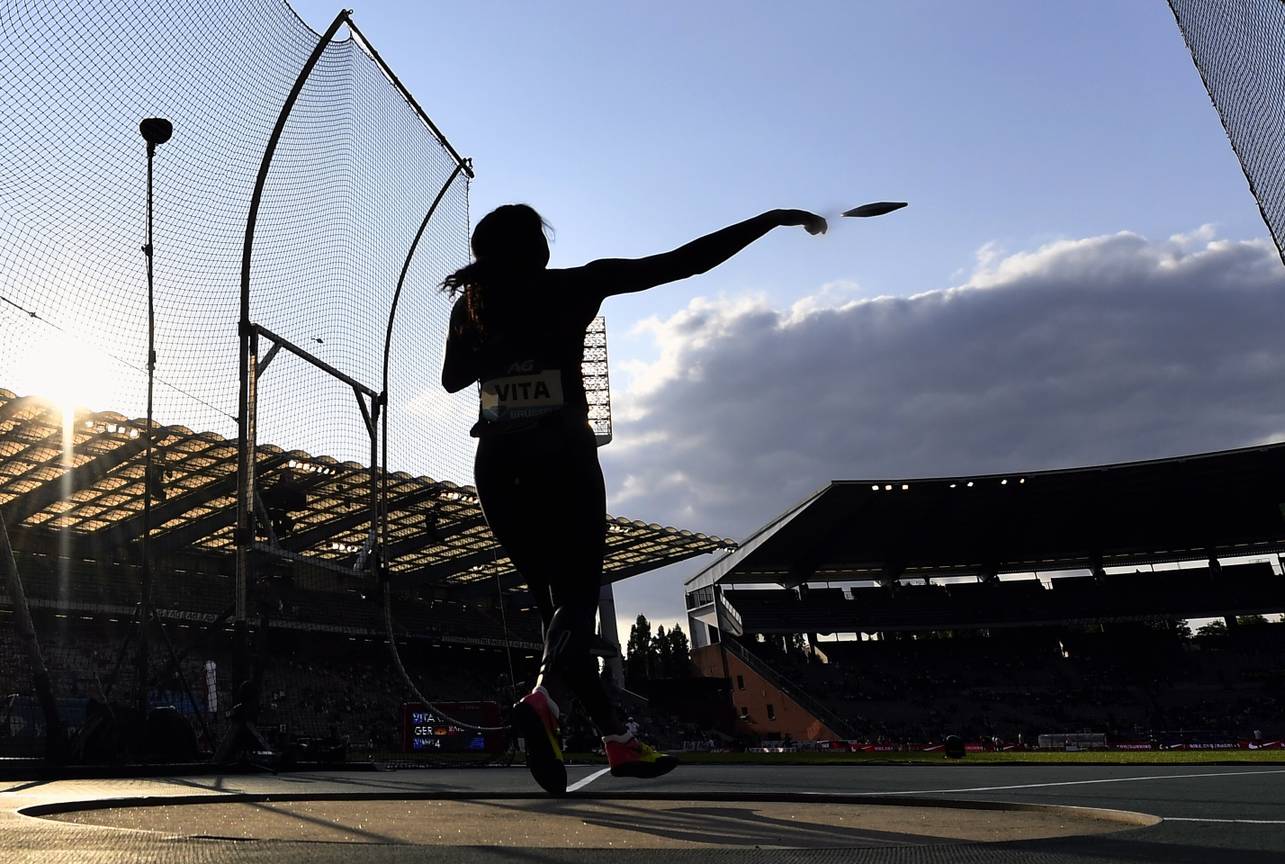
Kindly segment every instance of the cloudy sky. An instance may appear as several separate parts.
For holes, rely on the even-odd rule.
[[[1285,438],[1285,362],[1277,346],[1279,314],[1285,313],[1285,268],[1266,240],[1228,241],[1208,227],[1156,241],[1128,232],[1057,242],[1007,256],[984,248],[970,274],[957,285],[914,295],[860,298],[851,284],[831,283],[785,307],[753,294],[696,298],[675,314],[638,323],[660,347],[657,359],[632,366],[632,386],[615,401],[618,442],[603,452],[616,511],[659,513],[673,522],[739,538],[831,478],[896,480],[929,476],[1067,467],[1218,449]]]
[[[554,266],[659,251],[767,208],[794,207],[833,211],[872,199],[909,200],[911,208],[878,220],[839,224],[823,239],[781,230],[709,275],[607,303],[617,440],[602,451],[611,512],[739,538],[831,478],[895,478],[991,470],[1048,468],[1218,449],[1277,439],[1285,433],[1278,334],[1285,274],[1165,3],[881,2],[524,3],[423,4],[372,0],[354,10],[365,32],[462,152],[476,159],[473,218],[506,201],[532,202],[555,225]],[[618,613],[671,620],[681,615],[681,582],[705,561],[637,578],[617,588]],[[337,9],[307,0],[294,5],[320,31]]]

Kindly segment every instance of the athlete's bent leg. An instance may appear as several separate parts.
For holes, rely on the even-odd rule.
[[[546,633],[545,650],[537,683],[564,703],[572,693],[579,699],[600,734],[618,734],[623,728],[599,675],[598,660],[590,654],[593,641],[597,591],[595,578],[591,597],[588,587],[571,593],[561,584],[554,589],[555,602],[559,603]]]
[[[515,441],[490,441],[483,439],[479,444],[475,466],[475,484],[487,523],[518,569],[527,579],[540,612],[547,638],[554,609],[546,578],[549,527],[541,517],[544,510],[540,497],[548,486],[531,470],[541,462],[530,458],[526,447]],[[545,689],[537,686],[514,706],[512,716],[513,733],[525,741],[527,765],[537,783],[548,792],[555,795],[564,793],[567,781],[560,740],[559,706]]]

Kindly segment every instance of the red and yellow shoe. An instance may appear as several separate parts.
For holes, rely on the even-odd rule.
[[[559,740],[559,709],[543,687],[538,687],[519,701],[514,707],[512,718],[515,734],[525,740],[527,765],[537,783],[546,791],[554,795],[562,795],[566,791],[567,777]]]
[[[618,735],[609,735],[602,738],[608,760],[611,774],[618,777],[651,778],[659,777],[672,771],[679,763],[675,757],[659,752],[629,733]]]

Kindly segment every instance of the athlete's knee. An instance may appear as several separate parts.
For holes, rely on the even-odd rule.
[[[587,657],[593,630],[593,620],[592,609],[587,616],[584,611],[573,606],[564,605],[556,607],[546,629],[545,666],[562,665],[563,658],[572,658]]]

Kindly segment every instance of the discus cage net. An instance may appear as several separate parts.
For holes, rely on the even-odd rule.
[[[476,583],[495,571],[494,552],[469,489],[474,394],[445,394],[437,380],[450,306],[438,283],[468,259],[468,194],[472,171],[344,11],[324,34],[310,29],[283,0],[47,2],[0,1],[0,433],[0,515],[11,550],[0,591],[0,755],[43,754],[53,718],[38,705],[41,675],[83,759],[182,752],[192,739],[173,730],[180,716],[202,750],[214,750],[251,711],[261,733],[328,747],[346,737],[351,751],[400,750],[397,706],[409,697],[386,658],[377,576],[392,568],[413,592],[394,603],[397,635],[412,673],[433,692],[480,701],[509,693],[513,661],[532,662],[540,637],[513,597],[477,586],[466,607],[441,585],[446,576]],[[156,149],[154,197],[155,398],[149,427],[147,404],[146,149],[137,125],[145,116],[171,119],[174,137]],[[448,537],[472,555],[443,564],[439,553]]]
[[[1250,188],[1281,257],[1285,264],[1285,0],[1168,0],[1171,9],[1248,182]]]

